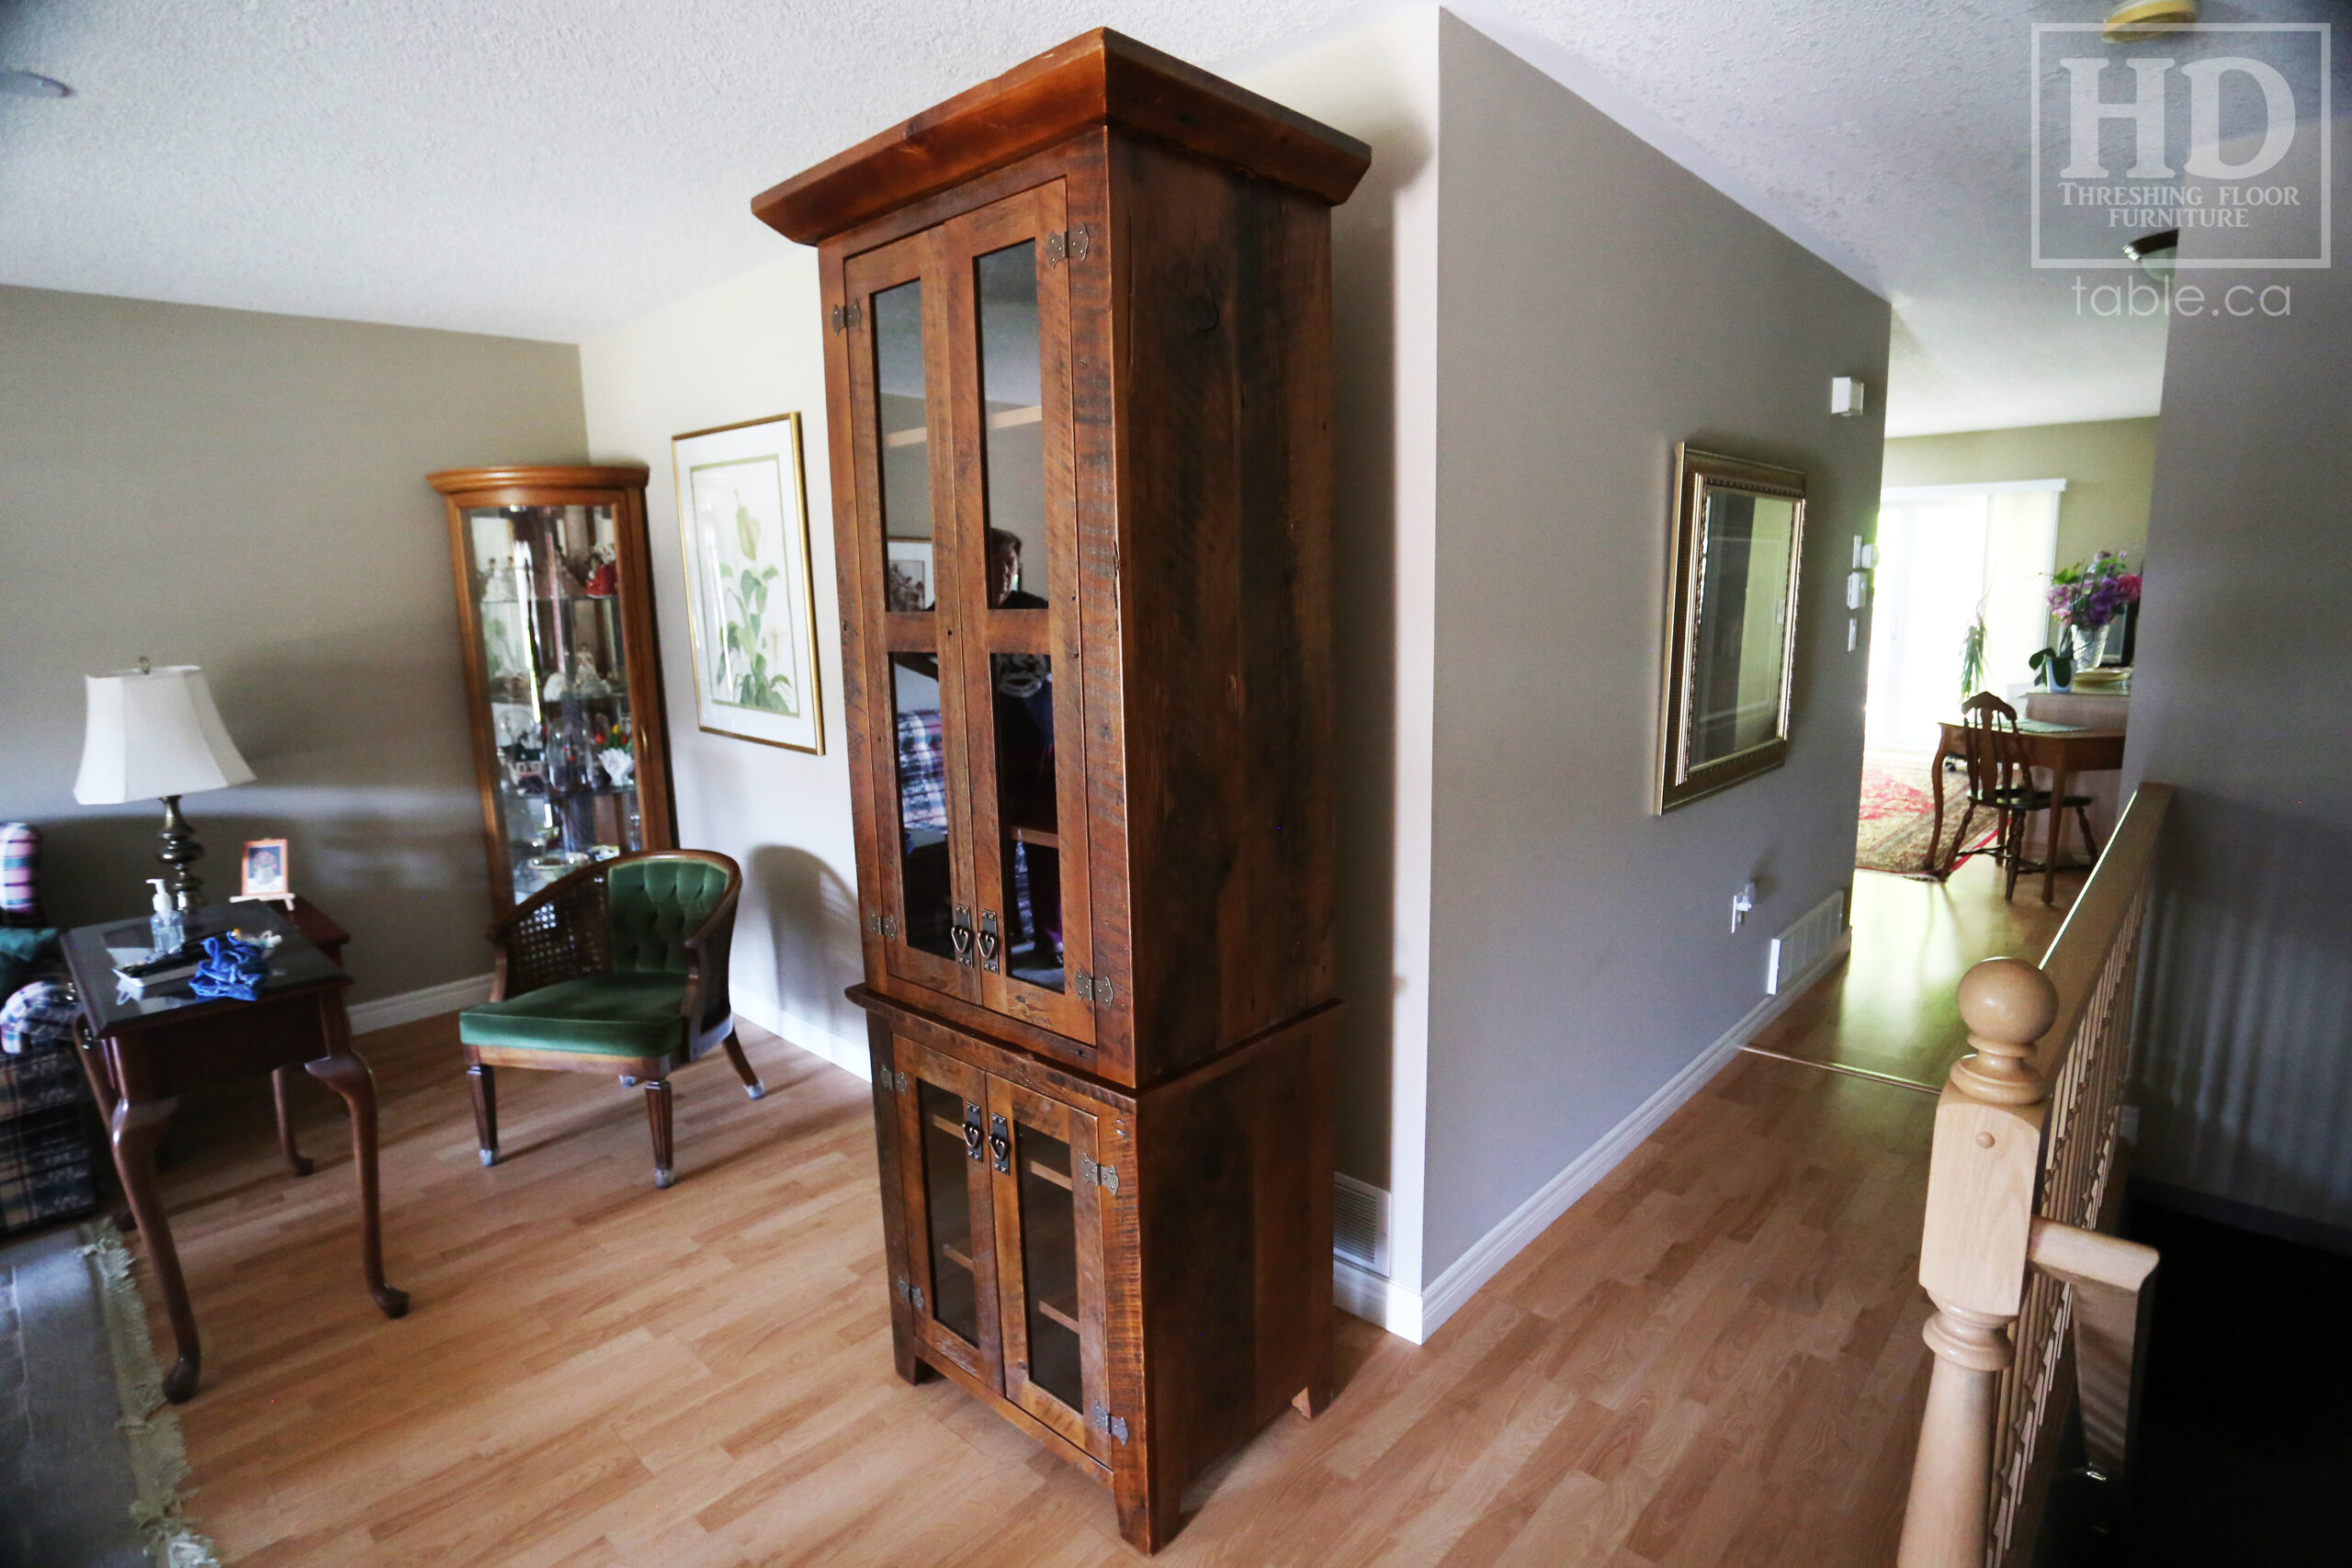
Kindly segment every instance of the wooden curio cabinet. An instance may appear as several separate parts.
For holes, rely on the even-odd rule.
[[[898,1370],[910,1381],[944,1373],[1114,1493],[1125,1538],[1148,1551],[1170,1538],[1185,1483],[1291,1404],[1312,1415],[1330,1382],[1331,664],[1329,632],[1329,215],[1368,164],[1362,144],[1116,34],[1092,32],[772,189],[753,204],[763,221],[821,250],[831,446],[866,981],[851,994],[869,1013]]]
[[[428,481],[446,497],[467,688],[493,905],[503,911],[592,859],[676,844],[644,512],[645,468],[574,466],[474,468],[435,473]]]

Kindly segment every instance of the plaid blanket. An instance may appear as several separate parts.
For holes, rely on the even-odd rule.
[[[31,1052],[71,1047],[71,1025],[77,1010],[77,1000],[70,985],[62,980],[35,980],[23,986],[0,1004],[0,1053],[12,1056]]]
[[[901,710],[897,716],[898,773],[901,831],[918,829],[945,830],[947,826],[941,740],[941,716],[934,710]]]

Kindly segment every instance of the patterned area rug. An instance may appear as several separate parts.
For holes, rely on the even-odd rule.
[[[1932,782],[1927,764],[1871,759],[1865,761],[1862,776],[1856,864],[1859,868],[1929,880],[1942,880],[1962,852],[1979,851],[1993,841],[1996,828],[1989,814],[1980,811],[1970,825],[1969,843],[1958,843],[1959,818],[1964,807],[1964,782],[1956,775],[1946,776],[1943,843],[1932,846],[1935,810]]]
[[[65,1568],[220,1568],[215,1552],[181,1514],[188,1470],[175,1417],[164,1404],[142,1307],[130,1276],[130,1259],[113,1226],[98,1221],[75,1232],[60,1231],[0,1250],[0,1562]]]

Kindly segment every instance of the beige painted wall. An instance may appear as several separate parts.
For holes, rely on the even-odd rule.
[[[647,498],[682,843],[732,854],[746,874],[730,968],[735,1002],[749,1019],[862,1075],[867,1072],[863,1018],[842,993],[863,977],[857,927],[855,860],[845,741],[816,252],[776,239],[776,262],[587,339],[580,351],[589,445],[598,461],[643,461],[653,473]],[[702,731],[697,725],[671,438],[675,434],[793,412],[802,413],[825,750],[818,756]]]
[[[71,797],[84,724],[83,675],[128,665],[139,656],[205,667],[229,731],[258,775],[255,784],[187,797],[211,895],[235,891],[237,845],[251,837],[287,836],[294,884],[353,931],[354,998],[365,1000],[485,973],[490,902],[465,716],[443,505],[424,477],[435,468],[495,462],[577,461],[585,454],[576,351],[569,345],[0,287],[0,817],[35,820],[48,835],[44,886],[53,919],[82,924],[145,909],[158,807],[79,807]]]
[[[2134,678],[2125,784],[2159,779],[2178,788],[2164,842],[2143,976],[2138,1097],[2144,1108],[2139,1173],[2185,1190],[2329,1228],[2307,1239],[2352,1250],[2352,913],[2345,895],[2352,877],[2352,622],[2339,609],[2352,594],[2352,505],[2333,469],[2352,446],[2352,400],[2346,397],[2346,344],[2352,340],[2352,268],[2218,276],[2289,288],[2291,315],[2175,322],[2165,374],[2166,426],[2159,455],[2144,616],[2165,635],[2144,641]],[[2339,159],[2334,169],[2336,210],[2352,202],[2352,159]],[[2343,148],[2352,119],[2341,107],[2334,130]],[[2203,234],[2184,232],[2191,258]],[[2264,1217],[2223,1211],[2235,1223]]]
[[[1887,488],[2060,478],[2070,481],[2061,499],[2056,549],[2059,565],[2089,558],[2101,549],[2125,549],[2135,564],[2144,562],[2159,421],[2154,417],[1890,439],[1885,445],[1883,485]]]
[[[1425,1280],[1435,1316],[1489,1260],[1514,1212],[1611,1148],[1610,1136],[1763,1003],[1769,939],[1851,880],[1868,626],[1849,653],[1843,589],[1853,536],[1870,532],[1881,486],[1882,416],[1840,420],[1826,412],[1830,378],[1848,374],[1883,386],[1890,307],[1467,24],[1447,16],[1442,24],[1433,915]],[[1674,448],[1684,442],[1802,469],[1809,476],[1791,751],[1784,767],[1661,817],[1650,813]],[[1732,896],[1752,877],[1760,899],[1741,932],[1729,931]]]

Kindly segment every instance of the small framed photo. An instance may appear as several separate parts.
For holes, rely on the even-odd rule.
[[[246,841],[243,845],[242,862],[241,897],[248,898],[290,898],[287,840],[278,838]]]
[[[933,540],[926,538],[904,538],[886,537],[886,605],[892,611],[919,611],[932,608],[934,599]]]

